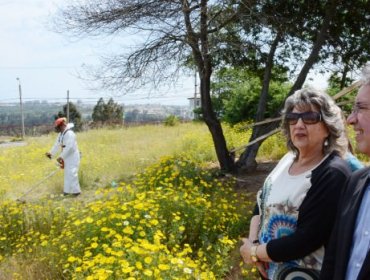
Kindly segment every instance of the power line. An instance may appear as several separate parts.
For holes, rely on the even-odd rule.
[[[77,68],[80,66],[0,66],[0,69],[19,69],[26,70],[43,69],[66,69]]]
[[[129,98],[131,97],[111,97],[111,96],[106,97],[102,96],[98,97],[70,97],[71,100],[91,100],[93,101],[98,100],[101,98],[108,100],[112,98],[115,100],[126,101],[131,101],[149,99],[147,100],[158,99],[173,99],[184,98],[188,98],[191,96],[187,95],[178,95],[174,96],[162,96],[142,97],[135,97]],[[31,100],[39,101],[62,100],[66,100],[66,98],[64,97],[29,97],[25,98],[24,96],[23,100],[28,100],[33,101]],[[4,101],[19,100],[15,97],[13,98],[0,98],[0,101]]]

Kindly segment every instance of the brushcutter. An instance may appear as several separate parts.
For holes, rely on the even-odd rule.
[[[22,203],[25,203],[25,201],[21,199],[33,191],[40,185],[45,181],[51,177],[59,171],[59,168],[53,171],[41,180],[31,187],[18,198],[15,200]]]
[[[25,202],[22,198],[29,194],[29,193],[33,191],[40,185],[45,181],[51,177],[59,171],[59,169],[64,169],[64,161],[62,160],[58,160],[56,163],[56,164],[58,168],[50,173],[45,177],[41,180],[31,187],[18,198],[15,200],[22,203],[26,203]],[[47,155],[47,157],[52,158]]]

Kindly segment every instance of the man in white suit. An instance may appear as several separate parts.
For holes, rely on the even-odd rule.
[[[54,124],[56,132],[59,133],[55,143],[51,150],[45,154],[50,159],[60,152],[60,154],[57,160],[58,162],[64,170],[64,195],[71,195],[78,196],[81,192],[80,186],[79,184],[78,173],[80,161],[80,155],[77,144],[76,137],[75,133],[71,129],[74,125],[71,123],[67,124],[66,118],[58,118]]]

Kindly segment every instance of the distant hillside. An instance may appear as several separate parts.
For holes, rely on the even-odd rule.
[[[25,124],[27,126],[32,125],[49,124],[53,122],[54,116],[60,111],[62,111],[64,103],[49,103],[45,101],[27,101],[23,103],[23,108]],[[18,125],[21,119],[20,107],[19,103],[0,103],[0,119],[1,125]],[[76,105],[81,114],[91,118],[91,114],[93,106],[84,104],[78,101],[75,105]]]
[[[191,110],[188,106],[184,106],[152,104],[148,104],[144,105],[130,105],[124,106],[124,118],[125,122],[158,121],[164,120],[167,116],[172,115],[178,116],[181,119],[185,120],[189,120],[191,115]]]
[[[124,119],[125,123],[135,122],[134,123],[163,121],[167,116],[172,115],[178,116],[181,119],[187,120],[190,119],[191,113],[191,109],[186,106],[152,104],[140,105],[127,105],[121,104],[124,108]],[[41,133],[51,129],[54,117],[58,112],[62,110],[64,103],[49,103],[46,101],[26,101],[23,105],[24,123],[26,130],[26,134],[35,134],[35,127],[44,127]],[[21,128],[21,113],[19,103],[0,103],[0,135],[16,135],[20,134]],[[86,123],[92,120],[91,116],[95,105],[87,104],[79,101],[75,104],[82,117],[82,121]]]

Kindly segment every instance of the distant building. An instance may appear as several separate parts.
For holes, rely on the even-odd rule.
[[[197,116],[194,114],[194,110],[201,107],[201,102],[200,97],[190,97],[192,98],[188,98],[189,102],[189,106],[190,116],[191,119],[193,119]]]

